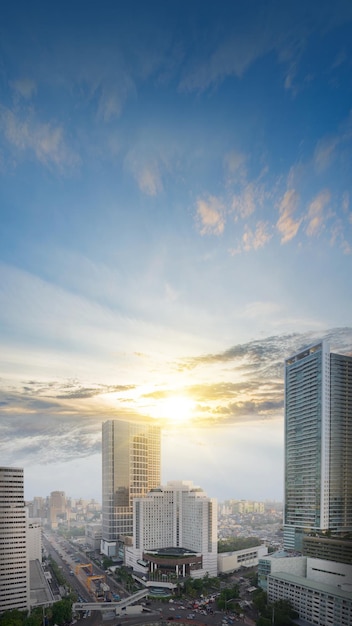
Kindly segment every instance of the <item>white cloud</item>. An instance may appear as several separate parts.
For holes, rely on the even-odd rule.
[[[350,195],[348,191],[346,191],[343,193],[342,200],[342,208],[345,213],[346,213],[349,211],[350,201]]]
[[[39,122],[32,113],[19,115],[5,107],[0,107],[0,126],[9,144],[20,153],[24,153],[28,151],[33,153],[39,162],[48,167],[54,166],[61,170],[77,166],[80,160],[79,157],[67,144],[64,137],[64,131],[62,126]]]
[[[246,180],[247,173],[245,164],[247,159],[246,155],[236,151],[231,151],[225,155],[224,160],[224,165],[227,182],[229,184],[239,183],[244,184]]]
[[[306,219],[308,223],[306,228],[306,232],[308,236],[315,236],[319,234],[322,229],[324,225],[325,219],[328,217],[325,213],[325,209],[330,201],[331,197],[330,191],[326,189],[319,193],[313,200],[308,207],[308,211]]]
[[[299,201],[299,194],[293,189],[287,190],[282,199],[279,206],[280,216],[276,225],[281,235],[281,243],[286,243],[296,236],[301,223],[303,219],[295,220],[293,218],[293,213],[297,210]]]
[[[161,166],[165,164],[165,160],[159,155],[152,155],[145,148],[137,146],[129,151],[124,161],[125,165],[136,181],[140,190],[147,195],[152,196],[156,196],[163,190],[163,186],[161,170]]]
[[[101,94],[99,98],[97,116],[105,122],[108,122],[115,118],[120,116],[124,104],[131,94],[135,93],[135,85],[132,79],[126,73],[122,72],[117,81],[117,86],[115,86],[113,82],[109,83],[107,80],[100,86],[101,90]]]
[[[322,172],[326,170],[332,163],[336,156],[336,149],[340,142],[340,139],[336,136],[333,137],[325,138],[319,141],[316,147],[314,154],[314,164],[318,172]]]
[[[186,91],[202,91],[220,83],[229,76],[234,76],[241,78],[248,69],[256,60],[277,47],[283,24],[279,24],[274,15],[269,28],[263,26],[262,19],[263,13],[259,10],[251,21],[250,25],[242,23],[240,19],[233,20],[233,15],[229,16],[229,30],[217,40],[207,39],[207,44],[202,56],[198,55],[196,60],[186,71],[180,82],[180,89]],[[279,31],[275,32],[279,27]]]
[[[268,231],[268,224],[262,221],[257,223],[254,231],[248,226],[245,227],[245,231],[242,238],[243,245],[244,251],[256,250],[265,246],[271,238],[272,236]]]
[[[209,196],[207,200],[201,199],[197,199],[197,208],[196,215],[201,235],[209,235],[207,234],[220,235],[223,233],[225,224],[225,210],[222,201],[214,196]]]
[[[256,208],[257,204],[262,204],[263,198],[260,194],[257,193],[257,189],[254,183],[250,183],[246,185],[241,194],[233,196],[231,207],[235,214],[235,222],[239,217],[245,219],[254,213]]]

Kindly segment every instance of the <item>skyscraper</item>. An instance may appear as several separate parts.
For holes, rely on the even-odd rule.
[[[29,566],[27,554],[27,524],[24,497],[24,480],[23,469],[10,467],[0,467],[0,613],[12,609],[24,610],[29,609],[30,595],[29,588]]]
[[[323,341],[302,350],[285,361],[285,499],[284,522],[284,546],[288,549],[302,550],[304,535],[311,533],[323,533],[327,531],[329,535],[339,536],[352,531],[352,357],[331,353],[327,343]]]
[[[160,485],[160,428],[149,423],[142,424],[138,423],[114,420],[103,423],[102,432],[102,515],[103,519],[102,532],[102,552],[109,556],[117,556],[117,543],[127,536],[133,536],[133,501],[135,497],[143,497],[151,489]]]
[[[66,497],[64,491],[54,491],[50,493],[49,506],[49,519],[51,528],[58,528],[58,521],[61,517],[61,521],[66,518],[67,514],[66,509]]]

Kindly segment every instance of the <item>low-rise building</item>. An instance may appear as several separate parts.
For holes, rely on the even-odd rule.
[[[309,623],[319,626],[351,626],[352,622],[352,587],[338,587],[313,580],[303,576],[298,576],[293,574],[277,572],[268,576],[267,584],[268,598],[272,603],[281,600],[290,600],[293,607],[298,613],[300,620],[304,620]]]
[[[266,545],[257,546],[235,551],[229,552],[219,553],[217,558],[218,566],[218,573],[228,573],[233,572],[243,567],[250,567],[257,566],[261,558],[268,554],[268,549]]]

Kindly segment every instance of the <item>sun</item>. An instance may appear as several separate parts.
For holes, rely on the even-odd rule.
[[[194,407],[194,401],[187,397],[175,395],[158,400],[152,410],[153,416],[158,418],[165,419],[174,423],[184,423],[192,419]]]

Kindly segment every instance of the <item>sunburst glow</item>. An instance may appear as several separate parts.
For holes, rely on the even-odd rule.
[[[151,410],[151,414],[155,417],[168,420],[175,423],[181,423],[186,422],[192,419],[194,408],[194,401],[185,396],[171,396],[166,398],[159,400]]]

